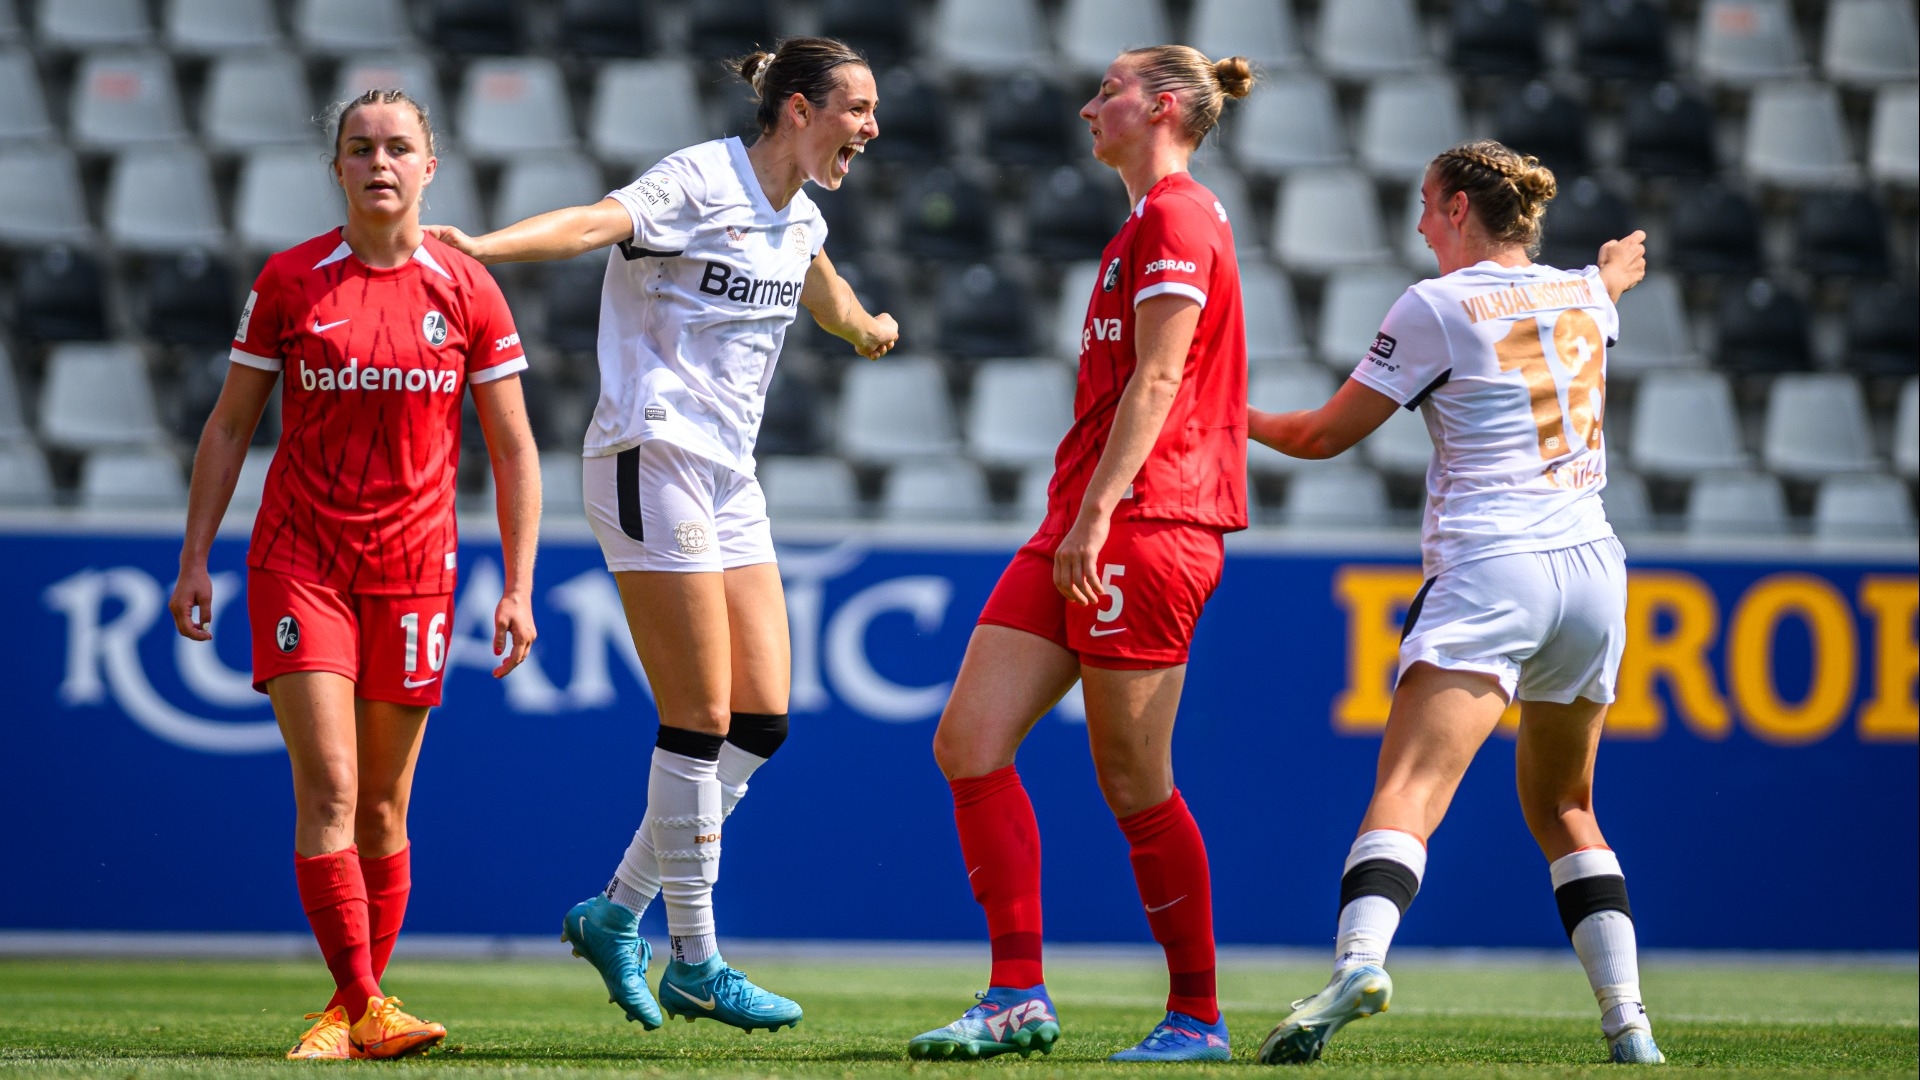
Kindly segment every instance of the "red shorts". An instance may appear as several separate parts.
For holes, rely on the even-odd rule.
[[[1145,520],[1114,522],[1100,555],[1099,570],[1107,599],[1098,606],[1071,604],[1054,586],[1054,554],[1062,535],[1039,533],[1018,551],[984,606],[979,623],[1003,626],[1041,636],[1076,654],[1085,666],[1128,671],[1186,664],[1195,625],[1223,570],[1224,535],[1216,529],[1187,523]]]
[[[419,596],[351,594],[270,571],[250,567],[247,588],[252,641],[254,687],[264,691],[266,681],[292,672],[331,671],[353,680],[358,698],[418,706],[436,706],[440,703],[453,607],[451,593]]]

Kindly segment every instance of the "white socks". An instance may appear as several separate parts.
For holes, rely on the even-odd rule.
[[[1636,936],[1632,917],[1627,908],[1623,875],[1617,858],[1611,850],[1597,848],[1578,851],[1553,862],[1549,871],[1573,947],[1586,972],[1602,1014],[1602,1029],[1610,1040],[1629,1027],[1651,1031],[1642,1002],[1638,973]]]
[[[1406,907],[1417,892],[1426,866],[1426,849],[1418,839],[1407,833],[1385,829],[1365,832],[1353,843],[1343,871],[1341,904],[1336,943],[1335,974],[1360,964],[1382,965]]]
[[[677,938],[710,935],[715,932],[710,891],[717,880],[721,846],[721,791],[715,762],[656,748],[653,754],[648,787],[648,809],[642,827],[650,830],[670,934]]]
[[[610,900],[642,914],[662,889],[661,863],[656,852],[653,830],[654,782],[658,775],[659,757],[667,752],[656,749],[654,774],[649,783],[649,815],[634,834],[606,894]],[[706,763],[674,754],[669,757],[699,765],[711,765],[719,791],[721,818],[728,817],[748,789],[748,778],[768,759],[748,753],[731,743],[722,743],[717,762]]]

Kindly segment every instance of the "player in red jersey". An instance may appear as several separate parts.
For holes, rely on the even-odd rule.
[[[1227,1031],[1216,1004],[1209,878],[1202,836],[1173,782],[1170,741],[1194,624],[1220,576],[1224,533],[1246,527],[1246,348],[1234,240],[1222,204],[1187,172],[1188,159],[1218,119],[1224,98],[1245,96],[1254,78],[1243,57],[1214,62],[1184,45],[1123,52],[1080,114],[1090,124],[1096,158],[1120,172],[1134,209],[1107,248],[1083,326],[1074,422],[1057,453],[1045,521],[1003,574],[980,617],[935,737],[934,754],[951,785],[968,880],[987,917],[993,957],[989,991],[960,1020],[910,1041],[910,1056],[930,1058],[1048,1050],[1060,1031],[1042,975],[1039,835],[1033,811],[1012,762],[1025,735],[1078,680],[1083,684],[1092,754],[1102,792],[1129,842],[1135,877],[1154,937],[1165,949],[1171,978],[1167,1017],[1139,1044],[1115,1060],[1227,1060]]]
[[[406,819],[411,783],[429,709],[440,701],[456,567],[454,492],[463,391],[472,391],[494,471],[507,581],[495,614],[495,653],[511,649],[493,673],[501,678],[523,660],[535,636],[529,597],[540,501],[537,458],[517,373],[527,366],[503,295],[483,266],[422,233],[420,199],[435,170],[432,129],[424,110],[401,92],[373,90],[341,107],[335,127],[333,171],[346,196],[346,225],[270,257],[254,285],[235,334],[225,386],[201,437],[194,467],[179,578],[169,605],[181,635],[208,641],[212,593],[206,558],[260,416],[283,371],[282,430],[251,537],[248,584],[255,686],[269,695],[291,760],[296,810],[294,869],[302,902],[337,989],[289,1058],[393,1057],[425,1050],[446,1036],[443,1026],[409,1016],[378,986],[403,918],[411,882]]]

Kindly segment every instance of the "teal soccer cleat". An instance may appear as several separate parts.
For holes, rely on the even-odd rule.
[[[955,1022],[913,1038],[907,1046],[911,1059],[939,1059],[954,1058],[983,1059],[1014,1051],[1024,1057],[1035,1051],[1049,1053],[1061,1030],[1044,984],[1025,989],[998,987],[977,995],[979,1002]]]
[[[1271,1032],[1260,1048],[1257,1058],[1263,1064],[1304,1064],[1318,1060],[1332,1036],[1347,1023],[1387,1010],[1392,992],[1392,980],[1382,967],[1368,963],[1338,972],[1323,990],[1309,998],[1294,1003],[1293,1012]]]
[[[1649,1031],[1640,1027],[1628,1027],[1609,1039],[1611,1062],[1618,1064],[1632,1064],[1655,1065],[1664,1064],[1666,1059],[1658,1048]]]
[[[575,905],[564,918],[562,940],[571,944],[573,954],[590,962],[600,974],[613,1002],[621,1006],[629,1021],[639,1021],[647,1031],[663,1025],[661,1012],[645,981],[652,946],[637,933],[638,914],[600,895]]]
[[[700,965],[674,961],[669,964],[660,982],[659,997],[667,1015],[682,1017],[690,1023],[697,1018],[708,1018],[750,1032],[758,1028],[774,1031],[799,1024],[804,1012],[796,1002],[759,988],[716,954]]]
[[[1211,1024],[1206,1024],[1187,1014],[1169,1011],[1165,1018],[1135,1047],[1112,1054],[1107,1060],[1121,1062],[1230,1061],[1231,1057],[1227,1027],[1223,1016]]]

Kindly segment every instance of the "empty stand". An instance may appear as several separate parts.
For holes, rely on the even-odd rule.
[[[154,52],[120,52],[88,56],[81,64],[73,84],[69,122],[70,138],[77,148],[93,150],[112,150],[139,144],[182,139],[186,136],[172,66],[165,54]]]
[[[893,0],[823,0],[817,6],[821,34],[844,41],[859,49],[877,66],[891,66],[905,60],[913,50],[912,6]]]
[[[988,518],[991,511],[985,478],[976,464],[962,459],[907,461],[889,469],[883,485],[880,507],[883,518],[895,521],[980,521]]]
[[[397,52],[367,57],[349,57],[341,64],[334,86],[334,101],[350,100],[371,89],[401,89],[427,109],[437,128],[445,128],[449,118],[432,61],[422,53]]]
[[[1669,260],[1676,271],[1694,274],[1749,276],[1761,269],[1761,225],[1759,211],[1750,198],[1734,188],[1709,182],[1684,191],[1675,198],[1669,214]]]
[[[1852,86],[1869,86],[1892,82],[1910,82],[1920,76],[1920,57],[1913,6],[1908,0],[1829,0],[1822,38],[1822,66],[1829,79]]]
[[[1714,116],[1706,101],[1668,80],[1630,89],[1622,114],[1623,164],[1641,173],[1663,176],[1711,176],[1717,169]]]
[[[878,91],[885,110],[885,137],[871,142],[864,156],[873,161],[930,164],[943,160],[949,124],[945,94],[933,84],[919,77],[911,68],[903,67],[886,72],[879,79]]]
[[[858,516],[859,502],[856,481],[851,467],[839,458],[817,457],[766,456],[759,459],[756,472],[765,494],[769,516],[776,520],[788,518],[846,520]]]
[[[1468,74],[1510,77],[1535,75],[1542,67],[1544,26],[1541,10],[1533,0],[1454,0],[1449,27],[1451,67]]]
[[[0,442],[0,506],[47,506],[54,500],[54,487],[44,452],[30,442]]]
[[[1294,66],[1301,62],[1300,43],[1291,0],[1198,0],[1193,9],[1188,40],[1196,48],[1209,57],[1244,55],[1259,68],[1270,72]]]
[[[934,0],[932,33],[928,36],[932,58],[944,68],[968,75],[985,75],[1043,68],[1049,59],[1048,38],[1037,0]]]
[[[1360,443],[1360,450],[1367,463],[1385,473],[1406,476],[1420,476],[1425,474],[1433,453],[1433,444],[1423,416],[1419,411],[1397,408],[1382,425]]]
[[[1305,529],[1378,528],[1389,523],[1389,509],[1384,481],[1378,474],[1361,467],[1342,464],[1298,473],[1289,481],[1280,519],[1289,526]]]
[[[841,452],[859,464],[884,465],[909,457],[948,456],[958,451],[953,409],[943,373],[937,360],[920,357],[898,357],[885,364],[850,367],[843,382],[838,433]]]
[[[674,151],[705,140],[710,136],[702,119],[694,72],[688,62],[678,59],[615,61],[603,65],[597,75],[588,125],[588,138],[595,154],[602,160],[641,172]]]
[[[597,167],[589,159],[565,152],[530,156],[515,160],[503,171],[491,218],[493,228],[501,228],[537,214],[569,206],[593,204],[608,192]]]
[[[826,448],[820,422],[823,400],[811,381],[796,375],[792,365],[777,366],[767,397],[767,403],[756,445],[756,451],[777,455],[811,455]]]
[[[1754,90],[1749,108],[1745,137],[1744,167],[1750,178],[1779,187],[1797,190],[1837,187],[1852,183],[1858,176],[1837,91],[1824,83],[1790,82],[1763,85]]]
[[[1044,259],[1063,261],[1097,258],[1128,212],[1126,193],[1110,169],[1065,164],[1052,170],[1030,187],[1026,208],[1029,252]]]
[[[104,220],[107,236],[116,247],[127,250],[165,252],[187,247],[224,247],[226,236],[220,221],[212,175],[205,157],[188,144],[125,151],[115,162],[108,190]]]
[[[465,55],[501,55],[514,52],[521,33],[515,0],[420,0],[429,39],[440,48],[450,53]]]
[[[1340,272],[1329,278],[1322,300],[1315,343],[1321,360],[1342,373],[1350,371],[1356,366],[1374,339],[1388,311],[1415,279],[1403,270],[1392,268],[1366,268]]]
[[[1548,206],[1543,221],[1543,239],[1539,262],[1576,272],[1597,260],[1599,249],[1607,241],[1622,237],[1634,230],[1632,211],[1626,201],[1590,177],[1582,177],[1569,184]]]
[[[1850,376],[1839,374],[1782,375],[1773,385],[1767,405],[1762,450],[1767,468],[1787,477],[1809,479],[1831,474],[1869,470],[1877,466],[1872,453],[1870,425],[1858,382]]]
[[[239,312],[235,305],[233,279],[225,263],[199,248],[189,248],[181,252],[148,260],[145,284],[144,325],[147,334],[164,343],[210,348],[222,345],[231,339]]]
[[[55,348],[49,358],[37,410],[42,440],[51,447],[82,452],[103,448],[157,445],[163,435],[144,361],[138,349],[125,344],[68,344]]]
[[[1893,227],[1877,201],[1863,190],[1811,193],[1801,198],[1797,215],[1797,266],[1809,273],[1822,276],[1883,277],[1891,271],[1887,240]]]
[[[950,169],[938,167],[926,170],[910,180],[897,198],[901,247],[906,254],[924,258],[944,260],[973,260],[989,256],[993,246],[990,203],[983,188]]]
[[[482,210],[475,169],[465,155],[449,150],[441,150],[437,155],[437,165],[433,178],[423,194],[421,220],[423,224],[449,224],[470,232],[485,228],[486,218]]]
[[[106,338],[105,277],[99,258],[82,248],[54,244],[22,259],[17,268],[14,328],[25,338],[42,341],[95,340]]]
[[[62,148],[41,143],[0,148],[0,244],[19,247],[58,243],[85,244],[93,235],[87,219],[79,171],[72,153]]]
[[[1274,175],[1298,169],[1317,168],[1343,164],[1347,159],[1346,143],[1331,86],[1320,76],[1308,74],[1278,74],[1242,103],[1229,128],[1235,157],[1242,167],[1261,175]]]
[[[1295,364],[1291,364],[1257,372],[1250,380],[1248,396],[1249,406],[1268,412],[1286,412],[1320,408],[1329,400],[1337,388],[1337,380],[1324,369]],[[1322,462],[1288,456],[1250,439],[1248,445],[1248,463],[1250,471],[1260,474],[1287,475],[1322,467]]]
[[[1815,536],[1829,540],[1911,539],[1915,532],[1915,519],[1906,486],[1894,477],[1870,474],[1833,477],[1821,482],[1816,494],[1813,521]]]
[[[540,473],[542,489],[542,518],[547,519],[583,519],[585,515],[581,455],[571,450],[550,450],[540,453]]]
[[[1704,471],[1743,468],[1747,463],[1731,391],[1724,376],[1710,372],[1654,372],[1645,377],[1637,395],[1630,441],[1634,466],[1647,475],[1683,479]]]
[[[546,267],[542,291],[545,302],[545,338],[551,344],[568,353],[590,353],[596,350],[601,293],[610,254],[594,250],[570,260],[554,263]]]
[[[1920,377],[1909,377],[1902,386],[1898,402],[1892,440],[1894,471],[1911,480],[1920,474]]]
[[[45,99],[32,54],[23,49],[0,48],[0,145],[8,142],[49,139],[56,134],[48,116]]]
[[[1417,183],[1436,154],[1465,141],[1466,123],[1459,94],[1451,78],[1441,75],[1424,75],[1377,81],[1368,87],[1361,118],[1358,150],[1361,164],[1376,178]],[[1468,0],[1476,6],[1481,0]]]
[[[1723,293],[1718,313],[1719,333],[1718,366],[1736,373],[1757,374],[1805,370],[1811,366],[1811,325],[1806,306],[1796,295],[1766,279],[1758,277],[1738,287],[1728,287]]]
[[[168,0],[164,22],[164,34],[168,49],[177,55],[214,56],[249,50],[277,48],[282,40],[272,0]]]
[[[1398,235],[1391,238],[1397,246],[1396,253],[1402,263],[1423,277],[1437,277],[1439,270],[1437,256],[1419,231],[1419,225],[1424,209],[1424,200],[1419,184],[1408,184],[1406,205],[1398,225]]]
[[[179,460],[168,450],[157,447],[120,450],[97,450],[88,454],[83,464],[79,489],[79,500],[82,507],[94,510],[147,509],[176,509],[185,507],[187,491]]]
[[[32,435],[25,418],[25,409],[12,359],[4,343],[0,343],[0,447],[30,440]]]
[[[1667,23],[1662,7],[1649,0],[1581,0],[1575,26],[1575,62],[1584,73],[1601,79],[1646,80],[1663,77],[1669,69]]]
[[[281,250],[339,226],[344,220],[344,197],[326,166],[323,146],[300,148],[270,148],[251,151],[242,162],[237,190],[234,230],[241,244],[260,255]]]
[[[1053,354],[1062,359],[1075,362],[1081,351],[1083,332],[1087,324],[1087,314],[1092,293],[1099,283],[1102,267],[1096,259],[1073,263],[1062,270],[1050,341]]]
[[[402,0],[296,0],[293,18],[294,33],[304,49],[322,54],[339,56],[408,49],[412,44],[412,34]]]
[[[39,0],[36,20],[37,42],[41,47],[77,51],[119,46],[148,45],[153,36],[146,3],[142,0]]]
[[[1537,157],[1554,172],[1563,185],[1574,176],[1587,172],[1591,164],[1587,113],[1585,108],[1570,95],[1556,91],[1548,83],[1536,81],[1527,85],[1518,94],[1503,95],[1496,114],[1495,137],[1517,151]]]
[[[1244,258],[1260,251],[1264,239],[1257,231],[1253,205],[1245,180],[1240,173],[1229,166],[1200,159],[1200,154],[1190,161],[1190,176],[1211,191],[1226,214],[1232,230],[1237,251]]]
[[[776,41],[771,0],[702,0],[691,6],[688,32],[689,46],[695,56],[710,60],[722,60],[744,55],[760,47],[770,48]]]
[[[250,447],[246,453],[229,503],[229,512],[239,511],[248,512],[256,511],[262,504],[267,476],[275,450],[269,447]]]
[[[1732,85],[1747,85],[1764,80],[1787,78],[1803,73],[1802,53],[1788,0],[1705,0],[1699,7],[1695,39],[1697,69],[1703,80]]]
[[[299,60],[285,53],[264,51],[224,56],[214,62],[201,109],[201,129],[210,147],[235,153],[260,146],[309,142],[314,138],[313,109]]]
[[[1630,378],[1649,371],[1677,367],[1697,367],[1703,359],[1693,340],[1679,281],[1671,274],[1652,272],[1637,286],[1622,296],[1618,303],[1620,334],[1618,342],[1607,351],[1608,376]]]
[[[1066,0],[1060,22],[1058,50],[1069,69],[1081,75],[1099,77],[1123,49],[1163,43],[1173,39],[1162,0]]]
[[[1054,360],[1008,360],[983,363],[975,374],[966,422],[967,444],[972,458],[990,466],[1015,467],[1049,463],[1072,422],[1075,386],[1073,370]]]
[[[1607,519],[1616,531],[1624,533],[1644,532],[1654,527],[1654,516],[1645,482],[1637,474],[1610,466],[1601,495]]]
[[[1920,296],[1913,287],[1892,282],[1874,284],[1857,284],[1850,290],[1846,320],[1846,363],[1855,371],[1868,376],[1905,376],[1915,372],[1915,358],[1920,355]]]
[[[1321,5],[1315,50],[1322,69],[1337,79],[1359,81],[1420,70],[1430,64],[1426,35],[1412,0],[1342,0]]]
[[[1876,95],[1869,139],[1868,170],[1875,181],[1911,191],[1920,183],[1920,89],[1912,85],[1883,87]]]
[[[1048,508],[1048,493],[1054,470],[1052,463],[1045,463],[1031,466],[1022,471],[1018,480],[1012,513],[1016,521],[1031,526],[1036,526],[1043,522]]]
[[[1310,352],[1305,343],[1301,320],[1291,283],[1283,274],[1266,263],[1243,258],[1240,266],[1241,286],[1248,361],[1251,366],[1295,363],[1309,359]]]
[[[1771,476],[1749,472],[1710,473],[1696,480],[1689,494],[1685,517],[1686,531],[1697,536],[1724,537],[1780,534],[1787,531],[1789,521],[1784,494],[1778,480]]]
[[[947,268],[939,298],[939,345],[944,351],[964,359],[1026,355],[1032,347],[1032,319],[1027,287],[986,263]]]
[[[1364,174],[1349,170],[1321,170],[1294,174],[1282,185],[1275,222],[1272,248],[1283,265],[1293,271],[1321,274],[1348,267],[1386,263],[1391,256],[1384,243],[1381,216],[1373,188]]]
[[[1077,107],[1058,86],[1028,71],[1005,78],[992,80],[983,89],[981,112],[988,156],[995,161],[1018,165],[1052,165],[1066,162],[1074,156],[1072,125]],[[892,101],[887,100],[887,137],[892,138]],[[887,139],[876,141],[876,148]]]
[[[654,50],[657,19],[654,0],[561,0],[558,18],[558,43],[563,50],[583,57],[641,57]]]
[[[572,116],[561,72],[553,61],[541,58],[516,57],[478,59],[468,69],[463,84],[457,127],[465,147],[478,161],[506,160],[519,153],[570,150],[575,146]]]

